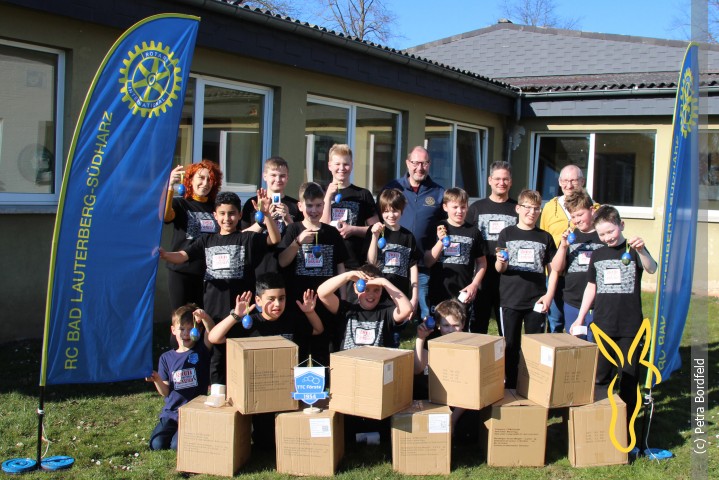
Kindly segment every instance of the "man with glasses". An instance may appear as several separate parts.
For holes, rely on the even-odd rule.
[[[407,204],[400,220],[400,225],[411,231],[414,235],[419,249],[425,244],[425,239],[436,234],[436,224],[446,216],[442,208],[442,201],[445,189],[430,178],[429,171],[431,164],[430,156],[427,150],[419,145],[411,150],[406,160],[407,174],[389,183],[383,190],[394,188],[399,189],[407,199]],[[424,319],[429,315],[429,309],[427,301],[429,274],[429,269],[424,266],[423,260],[419,260],[419,297],[420,317]]]
[[[565,207],[564,202],[566,196],[573,192],[583,190],[585,183],[585,179],[580,168],[575,165],[567,165],[560,171],[559,184],[563,194],[553,198],[545,204],[540,218],[539,227],[552,235],[556,246],[560,244],[562,235],[569,227],[571,217]],[[548,315],[549,327],[549,333],[560,333],[564,331],[563,299],[564,277],[559,278],[556,292]]]
[[[505,228],[517,224],[518,214],[516,210],[517,201],[508,197],[512,184],[511,165],[504,161],[496,161],[490,165],[488,181],[491,191],[490,195],[473,203],[470,207],[467,214],[467,221],[477,227],[487,243],[487,263],[488,267],[474,301],[474,315],[470,318],[469,327],[469,332],[487,334],[490,316],[494,312],[499,335],[502,335],[499,307],[500,307],[499,288],[500,276],[494,267],[496,260],[496,250],[498,234]]]

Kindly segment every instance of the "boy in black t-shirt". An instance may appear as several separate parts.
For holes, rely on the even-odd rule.
[[[573,227],[563,233],[557,253],[552,263],[552,268],[560,273],[564,273],[563,308],[566,325],[571,326],[578,314],[587,282],[587,272],[592,253],[603,246],[593,226],[594,203],[587,193],[583,190],[576,190],[565,196],[564,203],[565,208],[569,213]],[[591,308],[585,318],[587,333],[577,335],[583,339],[594,342],[594,338],[589,326],[592,322],[593,316]]]
[[[255,205],[261,209],[268,232],[267,236],[251,232],[241,232],[236,229],[240,218],[240,199],[234,192],[221,192],[216,196],[214,216],[220,227],[220,233],[204,235],[194,241],[187,249],[176,252],[167,252],[160,248],[160,257],[168,262],[178,264],[197,258],[204,258],[206,265],[205,278],[204,309],[216,322],[225,317],[234,304],[236,296],[241,293],[255,288],[255,268],[265,253],[268,245],[273,245],[279,242],[280,236],[275,223],[269,216],[269,199],[264,189],[259,189],[258,196],[262,201]],[[211,383],[222,383],[219,378],[224,376],[224,348],[213,348],[213,357],[211,367]]]
[[[639,348],[635,350],[633,359],[628,357],[629,349],[640,328],[643,318],[641,299],[641,278],[643,270],[651,274],[656,272],[657,264],[645,247],[643,239],[639,237],[633,237],[626,241],[623,235],[624,223],[615,207],[605,204],[597,210],[594,217],[594,226],[600,239],[606,246],[595,251],[591,257],[588,269],[588,281],[577,318],[572,325],[572,329],[583,324],[590,308],[594,303],[594,324],[619,347],[624,358],[619,384],[620,396],[627,406],[627,419],[636,405],[639,368]],[[597,384],[607,384],[617,372],[612,363],[600,353],[597,368]]]
[[[313,182],[307,182],[302,184],[299,190],[300,202],[299,207],[304,216],[302,221],[291,224],[278,247],[278,261],[283,273],[287,279],[287,290],[290,297],[299,298],[306,289],[316,290],[325,281],[345,271],[344,263],[348,255],[341,236],[337,229],[320,221],[324,206],[324,192],[320,186]],[[314,361],[326,366],[329,362],[330,341],[334,330],[333,317],[320,302],[317,306],[317,312],[325,327],[325,331],[320,335],[313,335],[307,326],[299,329],[297,333],[300,360],[305,360],[311,354]],[[289,309],[294,316],[302,313],[291,303]]]
[[[288,226],[293,223],[302,219],[302,215],[299,210],[297,200],[285,194],[285,188],[288,182],[289,168],[286,160],[281,157],[277,156],[266,159],[264,164],[263,179],[266,183],[268,195],[270,199],[269,214],[276,224],[281,236],[284,236]],[[254,217],[255,211],[252,205],[252,201],[256,201],[258,197],[252,197],[244,206],[242,210],[241,225],[241,230],[250,229],[259,233],[266,233],[266,227],[256,222]],[[269,248],[256,270],[256,276],[268,272],[276,272],[278,268],[277,260],[278,248],[273,246]]]
[[[501,231],[498,236],[495,268],[500,274],[500,312],[503,335],[506,343],[505,370],[505,388],[516,388],[522,329],[522,323],[526,334],[544,333],[546,325],[546,314],[550,306],[556,288],[558,273],[552,269],[550,264],[556,252],[556,247],[553,239],[549,233],[535,226],[541,211],[541,194],[533,190],[524,190],[519,195],[516,210],[518,214],[518,223]],[[545,267],[549,273],[549,281],[545,283]]]
[[[324,200],[324,207],[321,221],[336,227],[344,241],[348,254],[345,265],[348,270],[359,268],[365,261],[367,252],[363,250],[364,237],[369,227],[379,221],[376,211],[376,204],[370,191],[350,183],[350,178],[353,167],[352,151],[347,144],[334,144],[328,152],[328,168],[332,175],[332,182],[328,185]]]
[[[341,324],[342,338],[339,350],[346,350],[362,346],[391,346],[391,324],[404,322],[411,312],[410,300],[396,287],[382,276],[378,268],[370,264],[366,264],[358,270],[343,273],[324,282],[317,290],[317,295],[329,312],[337,316],[337,321]],[[355,304],[340,299],[334,292],[353,281],[357,300]],[[385,308],[379,305],[384,288],[394,305]]]
[[[430,268],[429,297],[431,307],[449,298],[456,298],[467,307],[471,305],[480,286],[486,270],[486,243],[477,228],[465,221],[468,205],[468,194],[461,188],[450,188],[444,193],[442,206],[448,217],[437,225],[437,239],[425,245],[424,264]],[[467,317],[471,318],[471,311]]]
[[[227,338],[237,338],[278,335],[295,342],[295,332],[302,323],[310,323],[314,335],[322,333],[322,324],[314,309],[316,302],[316,294],[310,289],[303,294],[302,301],[295,300],[305,318],[288,315],[285,311],[286,300],[285,283],[282,275],[275,273],[267,273],[257,277],[255,303],[251,306],[252,292],[247,291],[237,296],[233,310],[210,331],[209,340],[217,347],[225,347]],[[275,448],[274,428],[275,413],[253,414],[253,443],[262,448]],[[222,376],[217,383],[226,384],[226,365],[221,365]],[[244,315],[250,315],[251,325],[247,325],[244,320]]]

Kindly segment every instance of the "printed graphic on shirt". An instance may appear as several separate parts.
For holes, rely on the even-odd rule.
[[[569,252],[567,258],[569,265],[567,269],[567,273],[577,273],[586,272],[593,252],[595,250],[602,247],[602,244],[584,243],[583,244],[569,245]]]
[[[410,256],[411,250],[405,246],[396,244],[388,243],[383,251],[382,250],[378,252],[378,257],[380,261],[380,265],[381,271],[385,274],[392,274],[406,278],[410,268]]]
[[[636,265],[634,261],[630,262],[629,265],[625,265],[618,259],[598,261],[594,263],[596,271],[596,283],[597,293],[618,294],[631,294],[634,292],[636,276]]]
[[[217,225],[212,214],[208,212],[203,212],[187,211],[187,222],[186,239],[190,240],[191,239],[197,238],[202,234],[217,233]]]
[[[327,245],[319,244],[322,250],[322,254],[318,257],[313,253],[314,244],[303,244],[301,250],[296,254],[295,263],[295,275],[302,276],[315,276],[330,277],[335,275],[334,268],[333,254],[334,250],[332,245]]]
[[[512,241],[508,241],[506,245],[510,258],[510,262],[508,266],[508,270],[540,273],[544,273],[543,260],[545,256],[546,245],[536,242],[525,240],[516,240]]]
[[[342,202],[332,204],[331,209],[332,221],[335,225],[337,221],[341,221],[349,224],[355,226],[357,225],[360,209],[360,203],[353,201],[340,201]]]
[[[496,241],[500,232],[505,228],[516,224],[518,219],[514,216],[499,214],[480,214],[477,219],[477,227],[480,231],[484,239],[488,241]]]
[[[364,346],[381,346],[384,344],[383,339],[383,322],[360,321],[355,316],[348,320],[343,343],[343,350]]]
[[[442,264],[450,264],[469,265],[469,258],[472,246],[473,240],[471,237],[456,235],[449,235],[450,239],[450,246],[443,248],[442,255],[439,260]]]
[[[228,279],[241,279],[244,277],[245,255],[245,247],[240,245],[227,245],[223,246],[216,246],[205,248],[206,266],[205,280]]]
[[[175,390],[179,390],[183,389],[196,387],[198,385],[198,381],[196,371],[194,367],[192,368],[183,369],[172,372],[172,380]]]

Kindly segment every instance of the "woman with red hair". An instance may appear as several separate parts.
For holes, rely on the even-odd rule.
[[[166,224],[172,224],[174,229],[170,251],[185,250],[193,240],[207,233],[215,233],[219,231],[218,226],[213,216],[215,199],[221,187],[223,175],[216,163],[204,158],[201,162],[192,164],[184,168],[181,164],[172,170],[170,177],[164,220]],[[172,311],[188,303],[194,303],[202,307],[203,297],[203,281],[206,263],[202,260],[188,262],[178,265],[168,264],[168,282],[170,298],[170,306]],[[180,195],[174,196],[174,185],[181,182]]]

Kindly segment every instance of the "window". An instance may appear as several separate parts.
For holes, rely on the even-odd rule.
[[[700,149],[699,168],[699,198],[700,220],[719,221],[719,131],[701,131],[699,142]],[[706,213],[701,211],[706,210]]]
[[[212,80],[200,77],[192,77],[188,85],[175,154],[175,163],[187,165],[205,158],[218,162],[224,175],[222,190],[253,194],[261,183],[263,160],[270,156],[272,92],[269,88]]]
[[[329,149],[336,143],[348,143],[353,151],[353,163],[352,182],[376,194],[388,183],[398,175],[398,156],[400,113],[384,109],[313,97],[309,97],[307,105],[306,130],[306,164],[308,179],[319,183],[325,186],[331,181],[331,176],[327,167]]]
[[[436,119],[427,119],[425,125],[425,146],[429,152],[432,163],[430,174],[433,180],[446,188],[454,186],[462,188],[473,198],[485,197],[486,176],[487,153],[487,131],[478,127],[473,127]]]
[[[643,132],[624,133],[604,132],[597,133],[559,134],[536,134],[532,164],[533,177],[531,182],[546,201],[562,193],[558,183],[559,173],[564,166],[572,164],[582,169],[586,179],[586,189],[597,203],[616,205],[622,214],[644,218],[653,218],[652,208],[654,168],[655,133]]]
[[[62,137],[62,102],[57,93],[64,91],[64,53],[58,50],[38,47],[0,40],[0,205],[55,205],[58,200],[62,177],[63,154]]]

